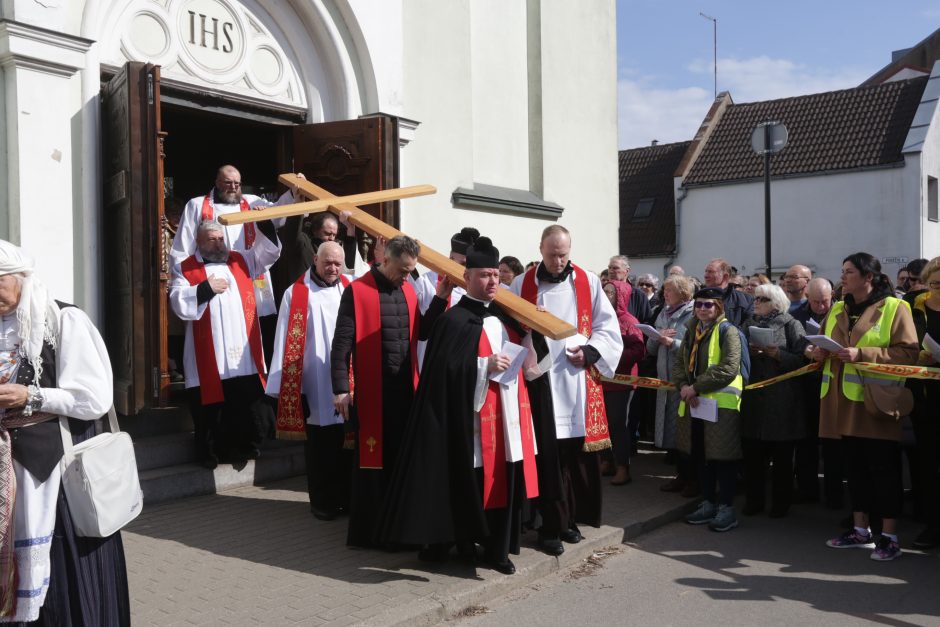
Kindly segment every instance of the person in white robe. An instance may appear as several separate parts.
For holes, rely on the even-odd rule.
[[[280,254],[280,244],[271,221],[256,222],[258,234],[251,248],[241,253],[229,249],[224,238],[224,227],[216,221],[203,221],[197,229],[197,251],[172,269],[169,298],[172,310],[187,323],[184,350],[185,387],[190,391],[197,458],[208,468],[214,468],[222,458],[237,464],[260,456],[260,446],[273,421],[272,410],[264,399],[264,377],[266,373],[250,279],[268,270]],[[205,333],[194,333],[194,327],[204,323]]]
[[[341,296],[351,277],[342,274],[344,263],[344,248],[336,241],[324,241],[317,248],[310,270],[297,280],[301,285],[285,291],[280,307],[271,368],[265,392],[278,400],[277,433],[279,438],[298,439],[304,436],[309,500],[312,514],[320,520],[333,520],[348,507],[352,452],[351,447],[344,449],[345,433],[344,420],[334,408],[330,366],[330,353]],[[303,313],[303,307],[294,302],[295,294],[307,295],[305,316],[299,321],[293,318]],[[300,346],[296,345],[301,337],[296,325],[305,324]],[[298,360],[302,365],[298,374],[296,364]],[[301,431],[298,418],[304,423]]]
[[[602,394],[597,376],[613,377],[623,349],[617,318],[597,276],[572,264],[570,260],[571,240],[569,232],[561,225],[551,225],[543,231],[540,246],[541,262],[513,281],[510,290],[575,326],[580,333],[571,338],[555,340],[534,334],[538,365],[529,369],[529,395],[532,403],[537,435],[540,485],[539,511],[543,521],[539,534],[539,546],[547,553],[557,555],[564,551],[562,541],[576,543],[582,538],[577,523],[599,526],[602,506],[599,451],[610,446]],[[585,311],[579,311],[578,287],[584,290]],[[588,371],[594,373],[589,382]]]
[[[112,406],[113,380],[110,361],[104,342],[86,314],[76,307],[53,300],[42,283],[33,273],[34,261],[18,247],[0,239],[0,622],[36,622],[41,625],[127,625],[131,618],[123,548],[119,532],[107,538],[77,537],[61,486],[63,447],[59,416],[68,418],[74,444],[103,431],[100,419]]]

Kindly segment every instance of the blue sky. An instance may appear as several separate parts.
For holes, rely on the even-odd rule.
[[[892,2],[864,0],[788,0],[773,2],[761,0],[617,0],[619,143],[621,149],[647,145],[655,138],[662,143],[692,139],[713,100],[712,23],[699,15],[699,11],[718,18],[718,91],[730,91],[735,102],[750,102],[854,87],[888,63],[893,50],[911,47],[940,27],[940,3],[936,0],[896,0]]]

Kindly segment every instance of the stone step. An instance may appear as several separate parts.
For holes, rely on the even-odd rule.
[[[164,467],[191,463],[195,463],[195,456],[192,432],[181,432],[140,438],[134,438],[134,444],[135,454],[138,470],[143,471]]]
[[[234,468],[232,464],[221,464],[212,471],[194,463],[182,463],[151,468],[138,472],[146,505],[190,496],[216,493],[231,489],[304,474],[305,468],[303,444],[294,442],[268,442],[263,449],[260,459],[247,461],[243,467]]]

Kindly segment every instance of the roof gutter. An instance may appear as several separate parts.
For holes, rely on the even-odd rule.
[[[682,202],[686,197],[689,191],[681,185],[678,189],[679,194],[676,196],[675,219],[675,245],[671,255],[664,265],[663,272],[663,277],[668,277],[669,269],[679,254],[681,213]]]

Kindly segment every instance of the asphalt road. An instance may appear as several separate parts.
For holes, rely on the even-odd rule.
[[[897,560],[883,564],[869,559],[869,550],[827,548],[824,540],[840,533],[836,523],[842,514],[814,506],[795,506],[786,519],[741,518],[741,527],[723,534],[681,523],[673,523],[641,537],[634,543],[612,547],[610,553],[559,573],[483,607],[472,608],[454,622],[465,625],[841,625],[875,623],[890,625],[940,625],[940,551],[907,551]],[[920,526],[901,520],[901,547],[909,546]]]

